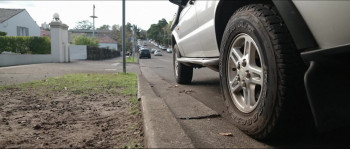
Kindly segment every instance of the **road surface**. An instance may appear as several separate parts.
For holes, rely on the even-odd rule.
[[[219,78],[219,74],[207,68],[194,69],[194,72],[192,84],[186,85],[180,85],[176,83],[173,73],[172,54],[162,50],[163,56],[155,56],[152,54],[152,59],[140,59],[140,67],[141,71],[149,83],[155,93],[164,100],[196,147],[199,148],[260,148],[283,147],[339,147],[350,146],[347,135],[349,132],[345,127],[328,133],[320,133],[313,131],[314,127],[304,128],[306,132],[301,132],[301,134],[296,134],[277,140],[273,140],[268,142],[260,142],[253,139],[243,133],[232,125],[232,119],[226,115],[220,88]],[[146,48],[158,48],[148,42]],[[232,133],[234,136],[224,136],[219,134],[222,133]]]

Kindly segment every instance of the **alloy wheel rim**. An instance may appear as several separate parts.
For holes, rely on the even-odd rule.
[[[228,82],[228,86],[230,93],[231,98],[236,107],[243,113],[248,113],[253,111],[257,106],[260,101],[262,90],[264,87],[264,79],[267,79],[264,77],[263,61],[259,49],[256,43],[249,35],[243,33],[238,35],[237,35],[231,45],[228,60],[227,70]]]

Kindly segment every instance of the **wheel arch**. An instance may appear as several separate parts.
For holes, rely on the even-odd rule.
[[[171,45],[173,48],[176,43],[176,41],[174,35],[172,35],[171,40]]]
[[[221,0],[217,6],[215,16],[215,29],[218,48],[220,51],[220,47],[222,39],[223,33],[228,22],[228,21],[234,12],[245,5],[261,3],[274,5],[277,9],[288,29],[292,37],[297,48],[300,52],[310,50],[317,49],[318,45],[315,39],[303,18],[291,0],[268,0],[264,1],[258,0],[243,0],[227,1]]]

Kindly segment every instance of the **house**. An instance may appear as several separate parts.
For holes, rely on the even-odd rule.
[[[99,41],[99,47],[102,48],[107,48],[111,49],[118,50],[118,43],[114,39],[107,35],[110,35],[110,31],[106,30],[95,30],[95,36]],[[84,34],[89,37],[92,37],[93,35],[93,31],[91,30],[69,30],[69,41],[72,45],[73,41],[73,38],[74,36],[78,36]]]
[[[112,38],[106,35],[101,35],[103,36],[97,36],[97,37],[99,41],[99,47],[102,48],[114,49],[114,50],[118,51],[118,46],[117,41],[116,41]]]
[[[48,30],[41,27],[41,29],[40,27],[41,32],[40,36],[45,37],[49,37],[50,39],[51,35],[51,32]]]
[[[50,39],[51,35],[51,34],[49,26],[45,21],[44,23],[42,23],[40,28],[41,32],[41,35],[39,36],[45,37],[49,37]]]
[[[8,37],[9,36],[40,36],[41,31],[40,30],[39,26],[37,24],[25,9],[8,9],[0,8],[0,31],[6,32]]]

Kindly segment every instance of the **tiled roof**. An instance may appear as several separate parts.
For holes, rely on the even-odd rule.
[[[98,37],[100,43],[117,43],[117,41],[116,41],[112,38],[106,35],[105,35]]]
[[[2,23],[7,20],[21,12],[25,10],[26,9],[8,9],[0,8],[0,23]]]

